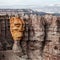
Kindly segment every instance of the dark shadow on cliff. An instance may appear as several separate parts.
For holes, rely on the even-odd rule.
[[[0,16],[0,27],[1,25],[0,29],[1,33],[0,31],[0,42],[2,45],[2,49],[5,50],[11,50],[12,48],[13,43],[13,39],[10,31],[10,20],[8,15],[4,15]]]

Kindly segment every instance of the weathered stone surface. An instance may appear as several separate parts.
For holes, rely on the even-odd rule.
[[[42,41],[44,41],[44,35],[45,37],[44,30],[44,24],[43,20],[41,16],[34,15],[30,15],[30,19],[29,28],[29,36],[28,45],[28,49],[26,50],[28,50],[27,54],[28,52],[28,57],[32,60],[41,60],[42,58],[41,57],[42,53],[41,49],[42,51]]]
[[[31,32],[30,35],[30,40],[32,40],[43,41],[44,39],[44,30],[43,21],[41,17],[36,15],[32,15],[32,19],[30,15],[30,18],[31,22],[30,23],[30,27],[29,28]],[[40,34],[39,35],[39,33],[40,33]]]
[[[57,33],[57,28],[58,26],[57,26],[57,17],[56,16],[52,16],[50,17],[50,14],[49,17],[46,20],[48,19],[47,23],[46,22],[47,26],[46,26],[47,28],[46,28],[46,41],[45,42],[46,42],[45,47],[44,47],[44,53],[43,53],[43,57],[46,54],[47,56],[44,57],[43,59],[45,60],[54,60],[55,57],[55,60],[57,60],[57,56],[58,56],[59,52],[58,53],[59,49],[58,48],[60,47],[58,46],[60,44],[59,42],[59,36],[58,36],[59,34]],[[51,20],[51,23],[49,23],[49,20]],[[52,19],[49,19],[49,17]],[[46,16],[45,16],[46,17]],[[47,24],[48,23],[48,24]]]
[[[27,55],[27,60],[60,60],[60,15],[59,17],[57,16],[53,16],[49,14],[47,15],[41,16],[33,14],[28,15],[30,16],[26,15],[23,15],[22,18],[26,23],[25,24],[25,28],[24,35],[20,43],[20,44],[22,51],[21,51],[23,54],[24,55],[22,56]],[[5,31],[6,30],[7,30],[7,27],[6,28],[6,29],[5,28],[2,30],[4,30],[5,34],[7,31],[5,33]],[[6,36],[9,36],[7,35],[11,36],[8,34],[8,35],[6,33]],[[4,36],[2,32],[2,34],[4,37],[5,35],[4,33]],[[2,25],[5,26],[5,25],[6,24]]]
[[[14,40],[21,40],[21,38],[23,35],[23,31],[25,30],[24,27],[25,22],[20,18],[16,17],[12,17],[10,20],[10,29],[12,36]]]
[[[11,49],[10,51],[0,51],[0,60],[27,60],[27,56],[26,55],[19,57],[21,56],[18,56],[15,54],[14,53]]]

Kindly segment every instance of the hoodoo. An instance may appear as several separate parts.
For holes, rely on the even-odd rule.
[[[22,39],[23,35],[23,31],[25,30],[24,27],[25,24],[24,20],[20,19],[22,18],[16,17],[11,17],[10,20],[10,31],[14,41],[13,47],[13,51],[16,52],[21,52],[20,41]]]

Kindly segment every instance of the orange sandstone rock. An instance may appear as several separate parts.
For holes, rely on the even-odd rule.
[[[20,40],[21,39],[23,35],[23,31],[25,30],[24,27],[25,23],[21,18],[15,17],[11,17],[10,22],[10,29],[12,36],[14,40]]]

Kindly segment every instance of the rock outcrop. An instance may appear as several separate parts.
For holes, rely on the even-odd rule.
[[[24,35],[20,43],[22,49],[22,52],[24,55],[27,55],[27,60],[59,60],[60,59],[60,16],[54,16],[50,14],[47,14],[47,15],[43,15],[44,16],[36,15],[36,14],[30,14],[30,15],[26,15],[26,14],[22,16],[20,16],[25,21],[25,31],[24,31]],[[6,26],[4,32],[7,33],[6,35],[3,36],[6,36],[5,38],[7,39],[8,38],[8,36],[11,36],[7,33],[7,29],[6,28],[8,27],[4,24]],[[11,37],[9,38],[9,41],[11,41],[12,39]],[[10,43],[8,42],[9,44],[11,43],[11,45],[13,45],[13,42],[10,42]],[[3,21],[0,19],[1,21]],[[8,36],[6,36],[8,34]],[[7,22],[6,22],[7,25]],[[2,31],[2,28],[1,31]],[[12,47],[12,46],[9,46]],[[9,19],[8,19],[9,20]],[[6,20],[7,21],[7,20]],[[9,31],[9,30],[8,30]],[[2,33],[2,32],[1,32]],[[8,50],[8,49],[7,49]]]

